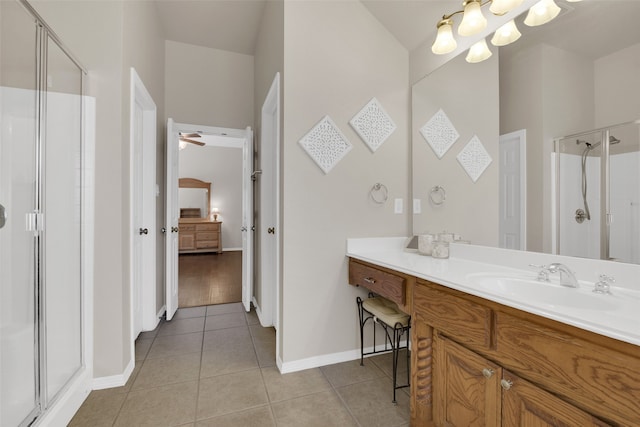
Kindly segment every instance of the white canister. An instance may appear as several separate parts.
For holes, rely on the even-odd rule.
[[[449,242],[437,241],[433,243],[432,257],[444,259],[445,258],[449,258]]]
[[[424,234],[418,236],[418,253],[424,255],[432,255],[432,251],[433,243],[436,239],[433,234]]]
[[[448,243],[453,242],[454,238],[454,235],[455,234],[444,231],[444,232],[438,234],[437,239],[439,241],[446,242]]]

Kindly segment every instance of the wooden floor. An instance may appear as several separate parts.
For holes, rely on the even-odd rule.
[[[218,254],[187,254],[179,255],[179,308],[240,302],[242,297],[242,251],[231,251]]]

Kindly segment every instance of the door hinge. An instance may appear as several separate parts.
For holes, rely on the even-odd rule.
[[[44,221],[42,213],[35,212],[26,213],[26,222],[25,227],[26,231],[31,232],[35,235],[44,230]]]

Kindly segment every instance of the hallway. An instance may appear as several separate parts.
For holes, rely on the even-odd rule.
[[[368,358],[362,368],[357,360],[283,375],[275,367],[275,330],[260,326],[255,312],[244,313],[241,303],[179,309],[171,322],[163,322],[155,331],[142,333],[136,343],[136,366],[127,384],[118,388],[93,391],[73,419],[70,426],[240,426],[318,426],[405,427],[409,425],[409,401],[408,388],[398,391],[398,406],[391,404],[391,354]]]

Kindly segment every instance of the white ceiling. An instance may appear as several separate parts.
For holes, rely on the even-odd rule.
[[[540,41],[596,58],[611,51],[611,46],[622,48],[640,42],[640,25],[636,24],[640,16],[640,0],[586,0],[576,3],[569,3],[564,0],[555,0],[567,11],[559,19],[543,26],[531,29],[519,24],[524,36],[512,47],[516,49],[536,41]],[[266,0],[156,0],[159,17],[164,29],[166,38],[170,40],[245,54],[253,55],[260,22]],[[412,51],[428,40],[434,40],[436,30],[435,26],[439,18],[460,8],[463,1],[451,0],[359,0],[408,51]],[[564,32],[568,27],[570,32]]]

